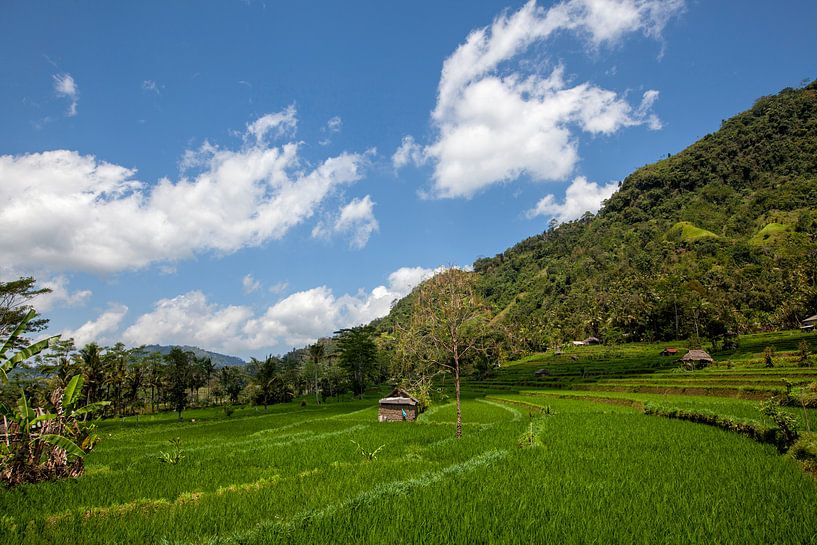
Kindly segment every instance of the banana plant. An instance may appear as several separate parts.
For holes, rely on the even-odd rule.
[[[0,404],[0,415],[3,425],[0,446],[0,480],[10,485],[80,475],[84,469],[83,457],[97,444],[98,437],[94,432],[94,427],[78,419],[100,410],[110,402],[105,401],[79,407],[77,403],[80,399],[84,381],[81,375],[75,375],[64,388],[56,388],[51,395],[52,413],[40,408],[32,408],[23,390],[15,408]],[[0,379],[6,384],[8,372],[21,362],[37,354],[48,347],[58,336],[47,338],[18,351],[12,356],[5,356],[15,341],[23,332],[27,323],[37,315],[31,310],[0,348]]]
[[[8,373],[21,362],[38,354],[47,348],[53,343],[59,340],[59,335],[54,336],[43,339],[19,350],[14,354],[7,356],[7,352],[12,349],[16,342],[23,334],[27,325],[36,315],[36,310],[30,310],[20,323],[0,347],[0,380],[4,384],[8,382]]]

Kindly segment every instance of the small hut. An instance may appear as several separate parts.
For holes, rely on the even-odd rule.
[[[714,362],[713,358],[704,350],[696,349],[691,349],[679,360],[686,369],[692,369],[705,367]]]
[[[594,336],[590,336],[583,341],[584,345],[594,345],[601,344],[601,340],[598,338]]]
[[[659,354],[662,356],[674,356],[678,354],[678,348],[667,347]]]
[[[805,332],[814,331],[817,327],[817,315],[816,315],[803,319],[802,323],[803,325],[799,328]]]
[[[416,420],[419,410],[419,401],[415,398],[403,390],[395,388],[387,397],[380,399],[378,420],[379,422],[394,421],[412,421]]]

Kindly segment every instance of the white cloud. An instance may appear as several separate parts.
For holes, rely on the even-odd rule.
[[[91,342],[97,342],[101,344],[106,344],[108,335],[112,334],[118,329],[120,324],[128,311],[127,307],[123,305],[112,305],[110,309],[102,314],[95,320],[88,321],[74,331],[66,330],[61,333],[63,339],[73,338],[76,347],[81,347]]]
[[[309,168],[299,158],[299,143],[292,142],[276,147],[265,144],[264,135],[280,126],[294,126],[289,110],[250,123],[247,134],[255,137],[255,141],[236,151],[218,148],[206,142],[197,152],[184,155],[183,166],[200,168],[192,178],[184,174],[176,183],[166,178],[151,187],[133,178],[137,171],[67,149],[0,158],[0,243],[0,251],[9,265],[23,269],[74,270],[110,272],[144,267],[155,262],[172,262],[208,251],[227,253],[282,237],[292,228],[310,218],[320,204],[342,186],[359,180],[368,155],[343,153]]]
[[[618,188],[618,183],[614,182],[601,186],[593,182],[589,182],[585,177],[576,177],[566,190],[565,199],[562,203],[558,203],[554,195],[550,194],[541,199],[534,208],[527,213],[529,218],[540,216],[550,216],[560,223],[579,218],[586,212],[596,213],[601,207],[604,200],[609,199]]]
[[[39,287],[48,288],[53,290],[49,293],[37,296],[34,302],[34,305],[39,313],[45,313],[56,307],[66,307],[79,306],[85,303],[93,293],[89,290],[84,290],[70,291],[68,286],[69,282],[65,276],[60,275],[49,280],[39,282]]]
[[[640,105],[635,108],[615,92],[587,83],[569,85],[565,79],[563,66],[558,66],[546,77],[526,69],[518,62],[533,44],[545,41],[558,31],[571,31],[586,38],[593,47],[616,42],[628,33],[639,32],[657,39],[669,18],[683,10],[683,0],[568,0],[545,10],[530,1],[517,12],[498,16],[491,26],[473,31],[444,63],[432,120],[438,133],[435,141],[421,152],[412,146],[413,141],[405,141],[393,158],[394,167],[404,166],[420,157],[434,161],[432,197],[470,197],[490,185],[514,180],[525,173],[535,180],[563,180],[571,174],[578,160],[578,133],[611,134],[624,127],[647,123],[650,128],[660,128],[660,120],[649,111],[658,95],[657,91],[647,91]],[[532,64],[542,65],[546,60],[538,59]]]
[[[251,274],[246,274],[242,280],[242,284],[243,290],[245,294],[249,294],[254,292],[261,288],[261,282],[253,278]]]
[[[413,136],[409,135],[403,137],[401,144],[392,156],[392,163],[396,171],[408,165],[420,166],[426,162],[426,158],[424,154],[423,149],[420,145],[415,142]]]
[[[189,344],[201,347],[235,348],[230,339],[236,339],[241,335],[240,326],[250,318],[253,312],[246,307],[233,305],[222,307],[209,303],[205,295],[200,291],[192,291],[173,298],[160,300],[156,303],[152,312],[140,316],[123,334],[124,341],[132,345],[149,344]]]
[[[70,102],[66,115],[70,117],[77,115],[77,109],[79,97],[79,90],[75,81],[71,75],[66,73],[67,74],[57,74],[52,76],[54,84],[54,90],[57,96],[68,98]]]
[[[419,282],[444,269],[405,268],[390,273],[387,285],[380,285],[368,292],[362,290],[356,294],[336,296],[330,288],[322,286],[294,293],[269,307],[262,313],[256,314],[247,306],[222,306],[209,302],[201,291],[192,291],[176,297],[158,301],[151,312],[145,314],[124,331],[123,337],[129,344],[187,344],[233,353],[264,349],[300,346],[310,343],[339,329],[367,323],[388,313],[394,300],[405,297]]]
[[[335,234],[346,234],[351,237],[350,242],[351,247],[358,249],[365,247],[371,235],[379,229],[379,224],[373,213],[374,203],[368,195],[361,199],[354,199],[341,208],[337,217],[330,225],[320,221],[313,229],[312,234],[314,238],[328,238]]]
[[[294,132],[297,127],[297,115],[294,105],[290,105],[284,110],[277,113],[264,115],[253,122],[247,125],[247,134],[255,137],[256,142],[262,142],[268,133],[274,130],[277,138]]]

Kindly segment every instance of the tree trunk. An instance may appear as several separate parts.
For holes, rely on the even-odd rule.
[[[317,363],[316,361],[315,378],[315,389],[316,405],[320,405],[319,391],[318,384],[318,376]]]
[[[462,434],[462,417],[461,412],[460,389],[460,375],[459,362],[455,358],[455,381],[456,403],[456,414],[457,418],[456,427],[456,437],[457,439],[461,438]]]

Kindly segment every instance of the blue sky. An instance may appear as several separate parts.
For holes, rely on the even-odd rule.
[[[756,98],[817,77],[817,5],[813,2],[701,2],[677,0],[567,0],[561,3],[481,2],[328,2],[311,4],[263,2],[5,2],[0,23],[0,243],[3,279],[30,274],[55,291],[36,303],[51,321],[51,331],[74,336],[78,342],[185,343],[246,357],[277,353],[387,312],[391,303],[440,266],[467,266],[546,229],[552,217],[562,222],[596,209],[631,170],[682,149],[718,127],[722,120],[751,106]]]

